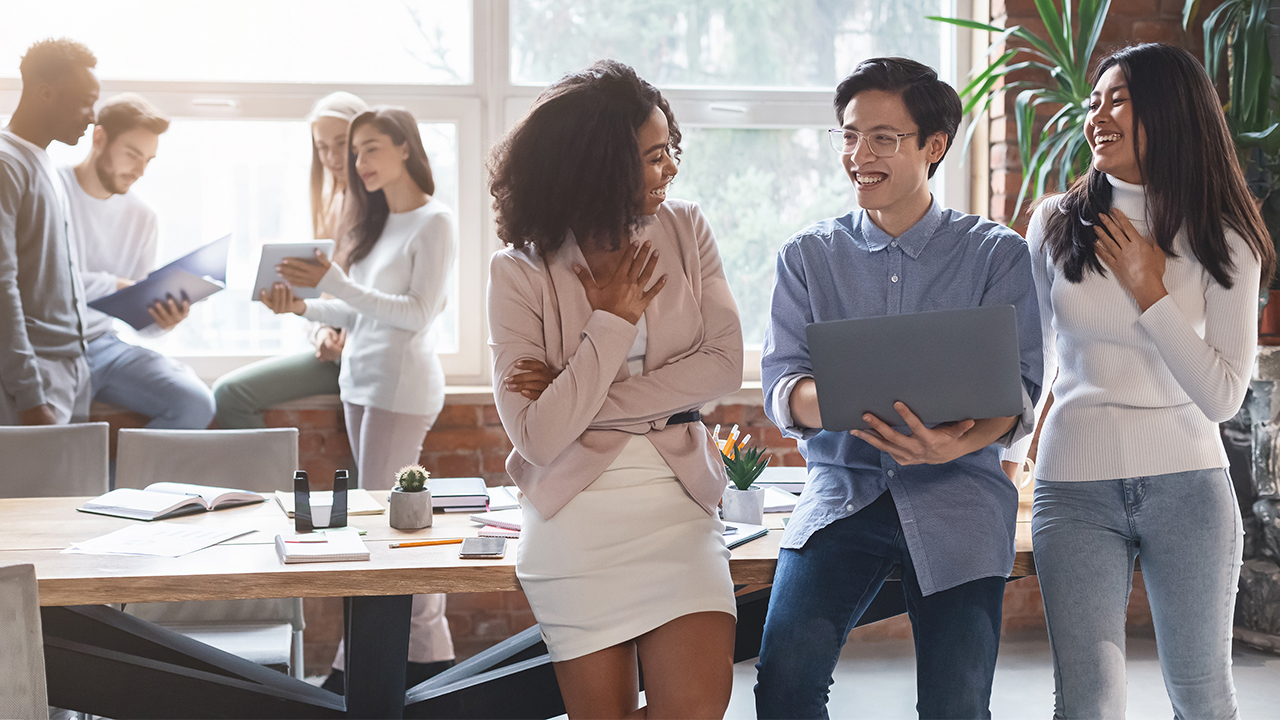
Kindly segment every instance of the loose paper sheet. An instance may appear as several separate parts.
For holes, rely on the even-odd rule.
[[[145,525],[132,525],[117,531],[85,541],[72,544],[64,553],[104,555],[132,555],[166,557],[177,557],[253,532],[253,528],[240,527],[226,528],[201,528],[187,524],[159,522]]]

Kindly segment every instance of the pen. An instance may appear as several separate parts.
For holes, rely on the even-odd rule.
[[[433,539],[418,541],[394,543],[389,544],[389,548],[400,548],[451,544],[455,544],[463,542],[464,538],[442,538],[440,539]]]

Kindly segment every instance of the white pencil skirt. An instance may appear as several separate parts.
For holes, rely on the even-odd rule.
[[[722,523],[709,515],[687,493],[650,441],[643,435],[633,437],[609,469],[547,521],[522,497],[523,521],[516,568],[553,662],[565,661],[629,641],[684,615],[712,610],[737,616]]]

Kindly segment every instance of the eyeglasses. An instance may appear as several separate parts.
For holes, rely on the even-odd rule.
[[[865,134],[849,129],[837,128],[828,130],[830,143],[833,149],[842,154],[851,155],[855,153],[860,140],[865,140],[873,155],[880,157],[891,157],[899,151],[902,138],[918,135],[918,132],[904,133],[874,132]]]

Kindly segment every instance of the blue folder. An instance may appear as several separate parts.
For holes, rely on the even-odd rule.
[[[225,287],[227,262],[232,236],[228,234],[154,271],[140,282],[88,303],[89,307],[125,321],[137,331],[155,323],[147,309],[157,302],[167,300],[170,296],[179,301],[186,299],[194,303],[209,296]]]
[[[181,268],[171,264],[152,273],[143,280],[109,295],[88,303],[88,306],[124,321],[138,331],[155,323],[148,310],[154,304],[172,298],[178,301],[187,300],[193,304],[224,288],[222,283],[199,277]]]

